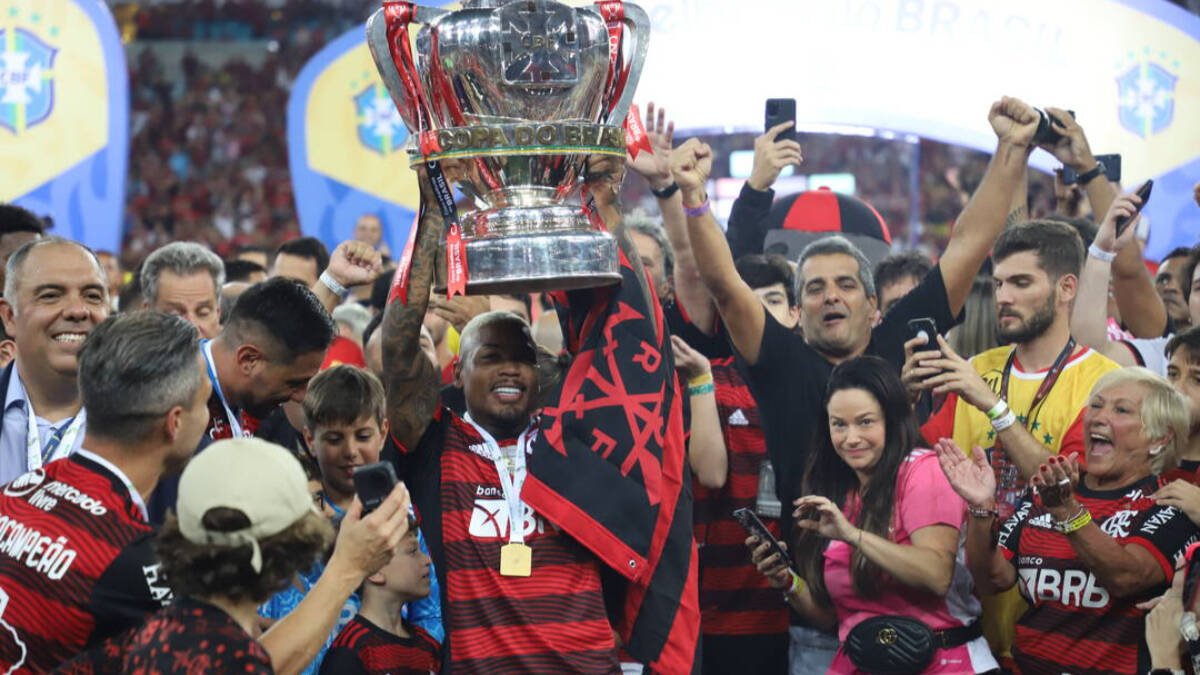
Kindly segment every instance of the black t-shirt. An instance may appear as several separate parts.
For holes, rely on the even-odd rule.
[[[758,359],[754,365],[744,364],[749,384],[759,406],[769,456],[775,469],[777,495],[787,512],[797,495],[807,452],[818,429],[827,381],[834,366],[797,334],[781,325],[763,308],[766,318]],[[895,305],[873,330],[866,354],[878,356],[894,364],[898,371],[904,360],[903,344],[908,336],[907,323],[910,319],[928,317],[934,320],[940,333],[944,333],[958,321],[951,312],[940,268],[936,267],[924,277],[921,283]]]

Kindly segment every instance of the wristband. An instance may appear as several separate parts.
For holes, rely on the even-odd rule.
[[[324,271],[319,278],[319,282],[328,288],[331,292],[340,297],[344,296],[348,289],[335,280],[328,271]]]
[[[986,509],[968,505],[968,511],[969,515],[975,518],[994,518],[999,516],[998,508],[994,506],[990,509]]]
[[[1088,255],[1103,262],[1110,263],[1115,259],[1117,253],[1103,250],[1093,243],[1088,247]]]
[[[1066,535],[1071,534],[1085,527],[1092,522],[1092,516],[1086,508],[1081,506],[1076,515],[1066,521],[1054,521],[1055,529],[1062,534]]]
[[[999,418],[991,421],[991,424],[995,432],[999,433],[1016,424],[1017,418],[1014,412],[1010,409],[1006,414]]]
[[[697,218],[709,213],[710,209],[710,203],[707,196],[702,203],[695,207],[684,206],[685,213],[688,217]]]
[[[1102,174],[1106,172],[1106,165],[1102,162],[1097,162],[1097,165],[1090,170],[1077,176],[1077,183],[1080,187],[1084,187],[1093,180]]]
[[[715,382],[711,373],[703,373],[688,380],[689,387],[696,387]]]
[[[672,183],[665,188],[659,189],[650,188],[650,192],[658,199],[667,199],[671,197],[680,189],[677,182],[672,181]]]
[[[693,386],[689,386],[687,390],[689,396],[697,396],[714,393],[715,389],[715,385],[710,381],[709,383]]]
[[[1000,399],[997,404],[985,413],[990,421],[995,421],[1005,416],[1006,413],[1010,411],[1008,404],[1004,399]]]
[[[807,587],[806,583],[795,571],[790,571],[792,578],[791,586],[784,593],[785,603],[789,597],[803,592]]]

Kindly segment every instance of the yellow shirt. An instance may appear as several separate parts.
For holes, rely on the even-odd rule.
[[[1082,413],[1096,381],[1107,372],[1120,367],[1115,362],[1088,348],[1079,349],[1071,356],[1053,387],[1035,411],[1029,411],[1035,395],[1046,375],[1046,371],[1025,372],[1015,360],[1009,378],[1006,402],[1027,430],[1053,454],[1069,454],[1077,452],[1083,460]],[[985,413],[952,394],[922,428],[925,438],[932,443],[941,438],[951,437],[958,446],[969,452],[975,447],[983,448],[992,460],[997,480],[997,506],[1002,520],[1010,517],[1026,486],[1016,467],[1003,451],[995,452],[995,433]],[[994,651],[1003,656],[1009,656],[1016,621],[1027,607],[1015,587],[1005,592],[983,598],[983,628]],[[969,360],[995,393],[1000,394],[1004,368],[1014,347],[1006,346],[984,352]]]

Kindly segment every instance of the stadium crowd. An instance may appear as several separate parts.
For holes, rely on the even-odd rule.
[[[662,108],[645,109],[651,153],[590,160],[586,179],[597,219],[619,242],[620,284],[539,295],[447,296],[433,291],[442,217],[423,169],[423,211],[404,270],[382,249],[379,220],[367,216],[334,251],[297,233],[279,123],[288,58],[216,70],[185,60],[183,84],[162,79],[153,53],[138,57],[129,236],[119,257],[47,233],[38,214],[1,204],[0,393],[0,664],[7,672],[120,673],[1184,673],[1200,660],[1194,592],[1200,539],[1200,240],[1147,267],[1136,233],[1141,197],[1108,181],[1080,124],[1064,111],[1003,96],[984,112],[997,142],[985,165],[940,163],[927,187],[948,230],[936,257],[890,250],[885,219],[862,200],[821,190],[777,199],[773,188],[785,167],[815,163],[826,144],[782,139],[785,123],[755,138],[753,168],[723,228],[707,194],[717,150],[700,138],[677,140]],[[1032,181],[1028,158],[1044,150],[1080,175],[1077,195]],[[625,183],[653,197],[654,213],[633,212],[622,198]],[[441,167],[451,181],[468,167],[448,160]],[[794,227],[818,219],[817,234]]]

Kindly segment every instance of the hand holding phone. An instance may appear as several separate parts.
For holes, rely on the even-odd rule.
[[[790,569],[794,569],[791,558],[776,538],[752,510],[748,508],[740,508],[731,513],[748,534],[755,537],[761,542],[769,544],[772,552],[780,557],[781,561]]]
[[[764,127],[764,132],[768,132],[774,127],[785,122],[792,122],[792,126],[780,132],[776,137],[776,141],[785,140],[796,141],[797,137],[795,128],[796,116],[796,99],[768,99],[765,104]]]
[[[1140,203],[1135,205],[1135,211],[1134,215],[1129,217],[1123,216],[1118,216],[1115,221],[1115,231],[1114,238],[1119,239],[1135,216],[1139,214],[1149,200],[1153,185],[1153,180],[1148,180],[1134,193],[1140,198]]]
[[[908,326],[910,339],[923,335],[926,339],[925,348],[932,350],[938,350],[937,339],[938,333],[936,324],[932,318],[924,317],[908,320]]]
[[[362,516],[365,516],[376,509],[391,493],[399,481],[390,462],[377,462],[357,468],[352,475],[355,491],[363,506]]]

